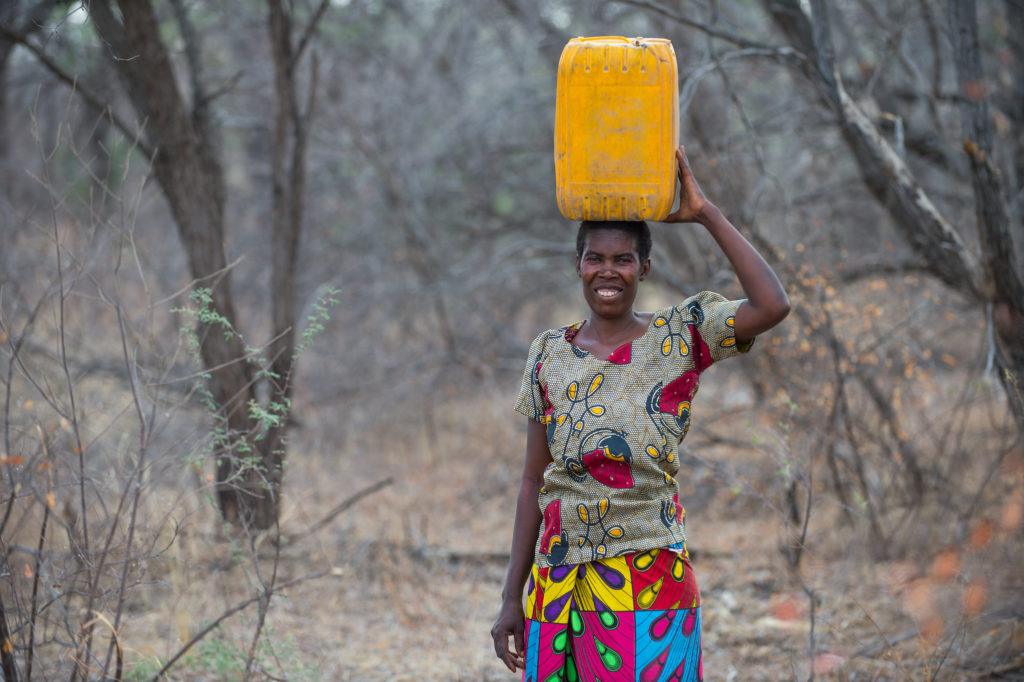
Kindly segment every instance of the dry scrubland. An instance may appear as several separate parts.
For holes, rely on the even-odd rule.
[[[971,366],[970,350],[981,335],[904,383],[905,430],[938,472],[952,445],[941,440],[943,429],[954,423],[968,456],[957,457],[948,486],[936,484],[923,502],[914,508],[893,506],[882,521],[892,530],[884,559],[868,537],[862,505],[852,509],[851,524],[829,489],[824,462],[794,449],[793,420],[814,406],[781,388],[758,402],[744,373],[756,368],[755,353],[772,353],[800,337],[788,338],[785,325],[760,339],[751,356],[715,368],[705,375],[679,477],[705,606],[705,668],[708,679],[806,679],[813,640],[815,679],[971,679],[1004,668],[1010,680],[1019,671],[1012,658],[1024,648],[1020,570],[1024,459],[1018,446],[992,467],[1009,426],[1001,389]],[[458,386],[439,386],[431,424],[418,421],[389,440],[386,421],[358,430],[335,449],[336,411],[296,399],[304,427],[294,432],[281,525],[286,540],[277,559],[277,581],[284,582],[312,572],[328,572],[273,596],[254,663],[257,679],[512,680],[492,654],[488,631],[498,603],[522,453],[522,419],[510,410],[517,377],[508,371],[476,397],[455,398]],[[174,439],[155,457],[142,500],[137,540],[147,558],[130,565],[128,600],[119,638],[125,652],[127,679],[146,679],[184,643],[225,610],[257,594],[256,562],[246,539],[221,529],[207,488],[209,465],[189,456],[189,444],[203,432],[201,413],[180,412]],[[241,676],[258,617],[255,604],[208,634],[171,671],[174,679],[232,679]],[[37,671],[68,669],[63,619],[77,620],[77,613],[41,612]],[[21,599],[32,591],[31,549],[36,544],[41,505],[34,504],[11,539]],[[811,513],[798,572],[786,556],[801,531],[788,521],[787,481],[811,480]],[[115,382],[83,382],[80,398],[94,416],[83,425],[105,424],[128,396]],[[57,593],[59,575],[73,575],[66,532],[52,526],[47,546],[53,562],[44,566],[43,591]],[[313,536],[297,537],[344,498],[388,476],[393,484],[363,499]],[[265,581],[275,565],[273,533],[256,539],[260,575]],[[57,484],[54,509],[67,520],[76,503],[74,486]],[[123,462],[94,472],[111,484]],[[24,417],[40,406],[19,400],[13,410]],[[942,338],[934,326],[922,326],[923,342]],[[962,511],[977,490],[983,490],[969,517]],[[123,542],[115,542],[111,566],[118,566]],[[96,648],[105,652],[106,636],[98,627]],[[954,501],[934,490],[958,490]]]
[[[705,668],[709,680],[947,680],[1024,678],[1024,449],[999,376],[1022,375],[1019,323],[998,303],[1019,300],[1024,172],[1024,3],[963,0],[691,2],[635,0],[384,0],[261,2],[4,0],[0,5],[0,361],[3,412],[0,597],[10,636],[0,661],[38,679],[68,679],[78,649],[96,679],[116,630],[127,680],[149,679],[191,641],[168,675],[174,679],[356,680],[505,680],[487,634],[498,606],[523,451],[523,418],[511,410],[530,338],[579,315],[570,228],[554,209],[551,141],[557,57],[570,36],[612,34],[671,37],[679,55],[681,134],[701,187],[776,269],[794,306],[789,317],[742,357],[709,370],[695,403],[679,481],[705,605]],[[288,436],[280,529],[254,536],[223,525],[215,503],[213,451],[229,452],[250,485],[274,451],[252,457],[252,433]],[[740,298],[733,271],[712,238],[696,225],[656,225],[654,267],[641,308],[651,310],[705,289]],[[205,390],[214,390],[236,419],[219,445]],[[332,508],[368,486],[390,483],[322,524]],[[267,369],[294,379],[289,426],[282,427],[284,386]],[[292,367],[291,329],[313,333],[311,343]],[[200,286],[219,295],[198,326]],[[144,457],[132,385],[146,419]],[[186,332],[205,333],[203,361]],[[310,316],[332,290],[337,302]]]

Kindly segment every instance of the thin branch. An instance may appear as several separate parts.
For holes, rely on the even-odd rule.
[[[683,116],[688,109],[700,81],[716,69],[723,73],[722,67],[726,62],[736,59],[754,57],[765,57],[782,61],[796,60],[800,58],[797,52],[787,47],[780,48],[746,48],[730,51],[717,56],[713,61],[702,64],[687,75],[680,89],[680,112]]]
[[[633,6],[650,11],[689,27],[699,30],[711,36],[744,48],[767,50],[782,53],[786,52],[798,59],[805,59],[804,55],[789,47],[783,46],[775,46],[755,41],[739,35],[713,27],[703,22],[695,20],[657,3],[647,0],[613,0],[614,2]]]
[[[93,576],[98,586],[100,571],[93,574],[86,494],[85,451],[82,437],[75,391],[75,383],[71,375],[67,351],[65,313],[67,295],[74,289],[74,284],[65,292],[65,275],[62,254],[62,246],[57,216],[57,208],[52,198],[49,204],[49,215],[52,225],[58,286],[57,307],[58,318],[57,324],[60,364],[66,384],[74,449],[77,456],[81,533],[81,542],[78,548],[82,563],[85,569],[85,584],[94,589]],[[87,677],[84,666],[90,655],[91,643],[91,630],[81,632],[83,638],[76,646],[76,664],[71,677],[73,682],[80,671]],[[43,178],[47,187],[51,187],[48,161],[44,156],[41,160]],[[89,607],[91,611],[95,590],[90,588]],[[79,649],[82,655],[77,656]]]
[[[18,678],[18,673],[13,654],[14,648],[9,628],[7,624],[7,616],[2,596],[0,594],[0,665],[6,682],[17,682]]]
[[[294,50],[289,68],[294,70],[294,66],[300,61],[305,50],[311,38],[330,3],[330,0],[321,0],[320,4],[315,11],[306,27],[303,31],[301,37]]]
[[[110,105],[103,102],[100,97],[78,82],[77,77],[69,73],[47,56],[43,50],[28,40],[26,36],[14,32],[0,24],[0,34],[8,40],[23,46],[31,52],[44,67],[81,97],[88,105],[108,116],[113,124],[148,158],[153,158],[154,150],[143,138],[141,129],[133,130],[131,126],[114,111]]]
[[[160,680],[174,664],[194,646],[223,622],[252,604],[264,598],[266,594],[262,591],[258,594],[226,610],[222,614],[194,636],[174,654],[152,678],[153,682]],[[330,574],[331,570],[325,570],[302,576],[280,584],[271,589],[270,593],[275,593],[301,583],[320,578]]]
[[[244,70],[239,70],[232,75],[222,84],[205,94],[204,95],[204,104],[208,104],[235,88],[240,81],[244,74]]]
[[[257,622],[246,660],[244,679],[246,682],[250,679],[257,652],[257,646],[263,632],[267,614],[269,610],[273,588],[277,581],[282,545],[280,541],[281,533],[279,518],[275,518],[274,555],[269,583],[265,583],[260,576],[259,558],[257,553],[253,535],[254,565],[254,570],[263,587],[264,597],[259,604]]]
[[[127,345],[127,332],[119,286],[119,280],[115,280],[117,286],[117,299],[114,305],[117,316],[122,355],[129,381],[133,402],[139,422],[139,437],[137,463],[123,494],[127,495],[129,487],[134,483],[134,489],[128,525],[126,555],[131,557],[143,484],[142,479],[146,466],[146,462],[152,424],[147,421],[141,402],[136,365],[132,360]],[[126,591],[127,576],[130,562],[124,561],[118,589],[118,597],[112,629],[116,630],[120,625]],[[103,672],[105,676],[109,665],[113,639],[105,657]],[[120,508],[114,519],[120,518]],[[119,261],[115,273],[121,268]]]
[[[31,681],[35,639],[36,621],[38,613],[38,593],[41,567],[50,512],[51,489],[52,485],[51,477],[50,454],[44,430],[36,423],[36,428],[45,456],[47,488],[47,493],[43,509],[43,517],[35,559],[30,611],[28,649],[26,656],[26,679]]]
[[[329,524],[338,516],[366,497],[389,486],[394,482],[392,478],[388,477],[366,487],[350,496],[336,506],[321,519],[303,531],[287,539],[286,544],[294,544],[317,532]]]
[[[908,259],[894,262],[876,262],[844,267],[838,271],[837,276],[839,282],[850,284],[865,279],[881,276],[899,275],[915,273],[926,274],[930,272],[929,266],[916,259]]]
[[[4,435],[4,452],[10,453],[12,449],[10,436],[11,426],[10,412],[14,367],[15,363],[19,364],[31,383],[46,397],[45,392],[35,382],[31,375],[21,362],[20,355],[21,350],[30,330],[49,295],[49,288],[42,294],[29,314],[20,334],[15,343],[13,330],[9,330],[3,321],[2,311],[0,311],[0,330],[6,338],[10,351],[10,358],[7,366],[3,415]],[[0,538],[5,537],[4,533],[13,510],[13,505],[17,496],[13,468],[8,469],[8,482],[10,489],[10,493],[0,525]]]

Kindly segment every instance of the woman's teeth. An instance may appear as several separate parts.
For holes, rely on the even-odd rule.
[[[606,288],[596,289],[596,293],[601,297],[607,298],[611,298],[615,296],[619,293],[619,290],[615,289]]]

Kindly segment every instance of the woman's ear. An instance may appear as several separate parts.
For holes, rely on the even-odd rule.
[[[639,280],[643,280],[650,274],[651,268],[651,260],[649,257],[642,263],[639,275]]]
[[[578,277],[582,277],[581,266],[581,260],[578,256],[575,260],[575,270]]]

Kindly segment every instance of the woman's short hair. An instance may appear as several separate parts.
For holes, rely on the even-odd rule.
[[[577,260],[582,258],[587,236],[592,232],[598,230],[617,230],[630,234],[633,238],[641,263],[649,258],[652,247],[652,240],[650,228],[645,221],[582,221],[579,226],[576,239],[576,248]]]

